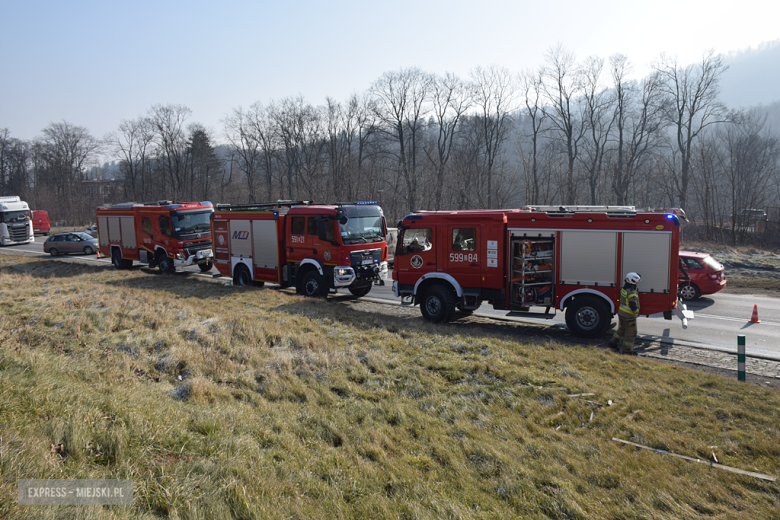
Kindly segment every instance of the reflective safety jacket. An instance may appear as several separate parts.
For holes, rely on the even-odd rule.
[[[627,289],[623,287],[620,294],[620,303],[618,315],[627,318],[635,318],[639,316],[640,310],[640,305],[638,292],[635,287]],[[631,310],[631,302],[635,302],[636,310]]]

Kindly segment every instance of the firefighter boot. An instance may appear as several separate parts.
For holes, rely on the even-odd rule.
[[[637,356],[633,349],[637,331],[636,319],[625,319],[624,327],[625,331],[620,349],[621,354]]]
[[[620,346],[624,338],[625,330],[624,320],[620,316],[618,322],[618,327],[614,333],[609,343],[609,348],[616,352],[620,352]]]

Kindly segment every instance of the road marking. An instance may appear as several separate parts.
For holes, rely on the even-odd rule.
[[[695,318],[703,318],[716,319],[726,321],[730,321],[748,323],[749,321],[748,319],[744,319],[738,318],[721,316],[704,314],[697,312],[695,314]],[[760,323],[762,325],[767,325],[771,326],[780,327],[780,323],[768,322],[762,320]]]

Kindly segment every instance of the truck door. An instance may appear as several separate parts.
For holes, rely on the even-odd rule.
[[[482,266],[486,264],[485,242],[482,238],[481,225],[473,223],[466,223],[447,226],[446,247],[446,272],[455,278],[462,287],[481,287]]]
[[[312,253],[312,248],[310,244],[307,248],[306,231],[306,216],[287,216],[289,224],[287,231],[288,238],[287,243],[289,247],[288,254],[288,258],[294,262],[300,262]]]
[[[399,245],[397,246],[394,267],[410,283],[415,283],[420,276],[437,270],[437,261],[436,254],[437,248],[435,228],[431,227],[422,227],[418,228],[404,228],[398,238]]]

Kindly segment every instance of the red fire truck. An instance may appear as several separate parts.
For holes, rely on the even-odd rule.
[[[213,267],[210,217],[213,212],[213,204],[209,202],[184,203],[171,201],[159,201],[152,203],[125,203],[97,208],[96,215],[100,253],[111,257],[115,268],[130,268],[134,260],[152,267],[157,266],[163,272],[173,272],[177,266],[198,265],[204,273]]]
[[[274,203],[243,205],[218,205],[212,219],[214,262],[219,272],[234,279],[234,285],[262,285],[266,282],[295,287],[299,293],[309,296],[326,296],[330,290],[345,288],[358,297],[366,295],[374,284],[383,285],[388,276],[386,235],[387,229],[382,210],[375,202],[363,202],[316,205],[310,201],[279,201]]]
[[[438,323],[453,320],[457,309],[469,314],[485,300],[496,309],[509,311],[508,315],[551,319],[558,310],[565,311],[566,322],[571,332],[580,337],[597,337],[604,333],[619,306],[620,289],[625,275],[633,270],[642,276],[638,286],[642,315],[661,313],[669,320],[674,313],[683,320],[683,328],[693,316],[677,298],[677,274],[680,222],[675,214],[640,213],[629,207],[548,207],[536,206],[513,210],[415,212],[398,223],[399,235],[393,274],[395,295],[406,305],[420,304],[422,314],[427,320]]]

